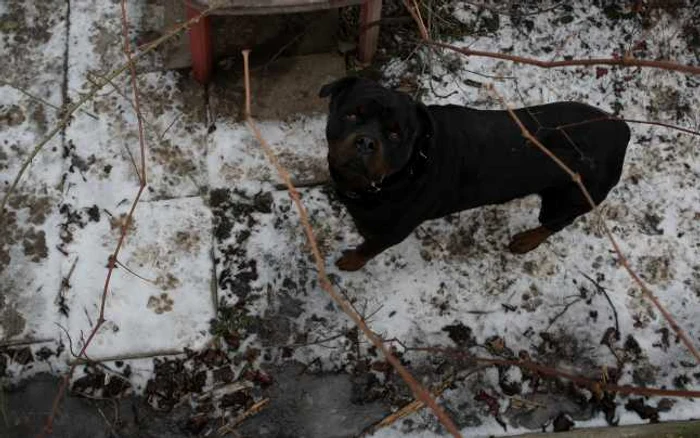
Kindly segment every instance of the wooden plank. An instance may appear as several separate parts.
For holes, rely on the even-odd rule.
[[[690,421],[686,422],[673,422],[633,426],[613,427],[606,427],[574,430],[569,432],[562,432],[554,434],[550,433],[538,433],[514,436],[513,438],[542,438],[546,437],[567,438],[678,438],[696,438],[700,437],[700,421]]]
[[[319,10],[337,8],[362,4],[363,0],[223,0],[211,3],[218,7],[210,15],[258,15],[309,12]]]
[[[336,3],[338,0],[226,0],[216,2],[217,7],[226,8],[237,8],[280,7],[304,5],[314,6],[315,5],[323,5]]]

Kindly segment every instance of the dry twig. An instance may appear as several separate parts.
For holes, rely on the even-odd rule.
[[[659,396],[685,398],[696,398],[700,397],[700,391],[684,390],[677,390],[657,388],[625,386],[616,385],[607,383],[604,379],[596,380],[576,375],[549,367],[527,360],[516,360],[476,357],[466,352],[449,348],[433,347],[408,347],[407,351],[420,351],[433,354],[443,354],[455,358],[480,364],[496,366],[513,366],[535,372],[543,376],[561,378],[568,380],[580,386],[595,390],[601,390],[609,392],[616,392],[622,394],[649,396]]]
[[[124,51],[130,68],[133,97],[133,103],[137,118],[139,140],[141,155],[141,163],[140,182],[142,186],[147,184],[145,149],[145,141],[143,123],[143,117],[140,108],[140,102],[137,81],[135,61],[132,57],[130,45],[127,15],[126,10],[126,1],[122,0],[121,3]]]
[[[16,84],[0,79],[0,85],[8,86],[15,89],[28,97],[53,109],[60,113],[61,108],[42,98],[37,96]],[[94,120],[98,120],[98,117],[94,114],[84,109],[80,109],[81,112],[94,119]]]
[[[599,58],[547,61],[531,58],[494,52],[474,50],[445,43],[428,40],[424,40],[423,44],[430,46],[444,48],[467,56],[482,57],[505,60],[517,63],[532,65],[545,69],[567,67],[602,65],[607,65],[623,67],[637,67],[654,68],[693,74],[700,74],[700,67],[690,65],[686,65],[671,61],[659,60],[647,60],[634,58],[630,55],[626,55],[618,58]]]
[[[40,339],[26,339],[8,340],[0,342],[0,348],[21,346],[28,345],[32,345],[42,343],[47,343],[56,341],[52,338],[42,338]]]
[[[555,128],[548,128],[544,127],[543,129],[556,129],[560,131],[570,128],[597,122],[609,120],[617,120],[629,123],[645,124],[650,125],[663,127],[680,131],[691,135],[700,136],[700,132],[668,123],[633,119],[627,119],[610,115],[602,117],[558,126]]]
[[[387,416],[378,422],[374,424],[361,433],[358,438],[366,437],[383,428],[387,427],[404,418],[422,410],[426,405],[420,400],[413,400],[413,401],[405,405],[401,408]],[[455,378],[450,378],[440,385],[433,393],[433,397],[438,397],[453,384]]]
[[[248,409],[244,412],[237,416],[232,422],[227,424],[223,426],[217,430],[219,437],[229,433],[234,432],[235,428],[247,419],[255,415],[261,411],[269,404],[270,400],[269,398],[265,398],[254,404]]]
[[[90,358],[78,355],[67,363],[72,366],[91,363],[96,363],[122,361],[136,359],[145,359],[155,357],[176,356],[186,354],[186,352],[182,350],[155,350],[139,353],[120,354],[94,358],[90,356]]]
[[[416,398],[431,408],[444,427],[455,437],[462,437],[454,423],[425,388],[418,382],[384,344],[380,338],[370,329],[362,318],[342,296],[335,289],[327,276],[323,257],[317,245],[315,235],[310,223],[306,210],[300,199],[299,193],[293,184],[287,171],[280,163],[269,145],[265,140],[251,116],[250,86],[248,62],[249,51],[244,49],[244,78],[246,91],[245,114],[248,125],[269,161],[276,169],[279,175],[286,185],[290,195],[297,209],[316,264],[320,286],[357,326],[378,350],[382,352],[386,359],[411,389]]]

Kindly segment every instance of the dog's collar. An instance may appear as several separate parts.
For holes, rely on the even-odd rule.
[[[384,190],[400,184],[405,181],[414,179],[422,175],[429,160],[429,150],[431,143],[432,133],[429,132],[422,135],[419,141],[416,142],[418,146],[405,166],[400,171],[389,176],[379,183],[372,186],[372,192],[378,193]]]

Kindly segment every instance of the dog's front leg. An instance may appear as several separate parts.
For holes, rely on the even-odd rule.
[[[365,240],[354,249],[344,251],[342,256],[336,261],[336,265],[340,270],[347,271],[356,271],[360,269],[370,260],[388,248],[402,241],[407,236],[396,236],[378,237],[374,236],[370,237],[365,236]]]

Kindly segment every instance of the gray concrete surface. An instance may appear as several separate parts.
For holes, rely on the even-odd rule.
[[[50,436],[54,438],[111,438],[115,436],[122,438],[132,437],[147,438],[178,438],[190,436],[180,431],[177,423],[183,419],[183,412],[179,411],[168,414],[157,412],[141,399],[134,397],[130,397],[118,400],[94,400],[66,396],[53,426],[53,432]],[[36,436],[41,430],[51,409],[53,399],[59,385],[59,379],[44,374],[3,393],[0,399],[0,438],[24,438]]]
[[[242,424],[239,429],[243,437],[254,438],[304,437],[309,438],[345,438],[359,435],[364,429],[390,414],[390,406],[385,402],[374,402],[355,404],[350,401],[353,393],[351,378],[346,374],[303,374],[303,367],[295,365],[276,371],[276,384],[269,390],[270,405],[261,413]]]
[[[297,364],[274,370],[271,374],[275,382],[266,392],[271,401],[262,412],[243,423],[237,430],[238,436],[248,438],[277,438],[281,437],[310,438],[344,438],[358,435],[364,429],[389,414],[391,408],[385,403],[375,402],[359,404],[352,403],[352,380],[348,374],[305,374],[302,366]],[[194,415],[184,402],[168,413],[156,411],[142,398],[132,396],[121,399],[94,399],[66,397],[54,424],[52,438],[177,438],[195,435],[186,432],[187,421]],[[0,438],[23,438],[35,436],[44,425],[60,380],[44,374],[0,394]],[[209,424],[201,432],[217,429],[223,424]]]

